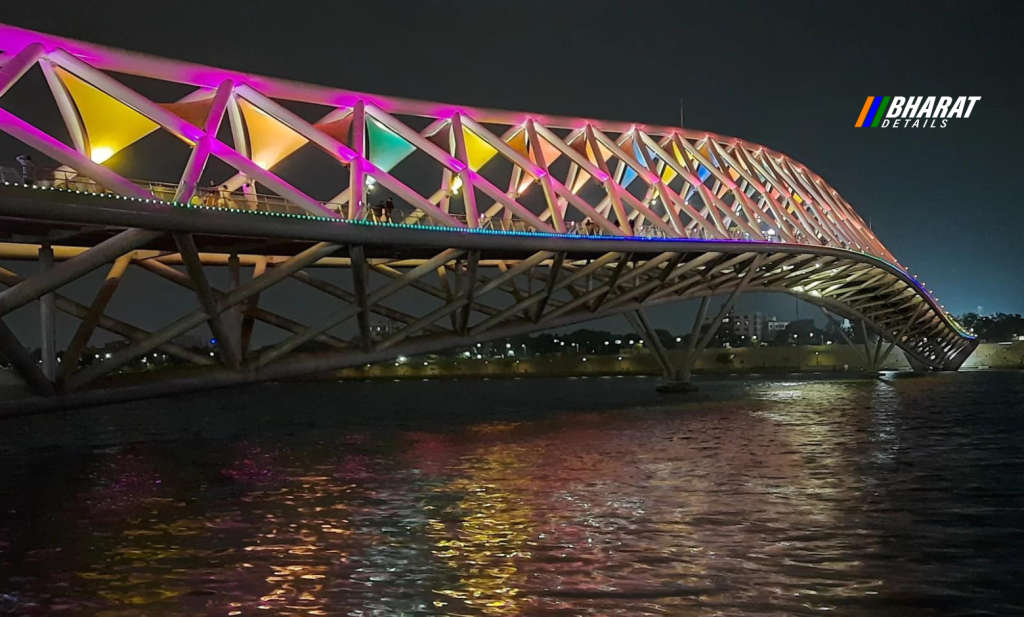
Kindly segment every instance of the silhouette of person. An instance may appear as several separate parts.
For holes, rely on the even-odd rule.
[[[21,168],[22,180],[23,184],[34,185],[35,181],[35,164],[29,154],[23,154],[16,157],[16,160],[19,164]]]

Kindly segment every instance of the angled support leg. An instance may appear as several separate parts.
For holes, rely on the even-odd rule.
[[[550,299],[552,294],[556,287],[556,283],[564,261],[565,253],[557,253],[550,268],[543,296],[537,304],[533,317],[533,321],[538,322],[543,314],[543,311]]]
[[[682,369],[680,373],[680,381],[689,382],[692,376],[692,371],[696,361],[697,355],[696,347],[698,339],[701,337],[701,328],[705,319],[710,299],[707,295],[701,298],[700,304],[693,323],[688,341]]]
[[[80,388],[94,380],[121,367],[140,355],[144,354],[201,324],[210,317],[205,310],[199,309],[191,312],[175,320],[163,328],[135,342],[127,348],[115,352],[112,358],[98,365],[91,365],[70,376],[67,381],[67,390]],[[336,252],[340,246],[331,243],[321,242],[306,249],[262,275],[251,280],[221,297],[212,309],[217,314],[276,284],[296,271]]]
[[[877,360],[876,365],[880,368],[887,359],[896,345],[898,341],[900,341],[910,328],[927,309],[927,305],[923,304],[893,338],[885,350]]]
[[[54,392],[53,384],[46,377],[27,351],[7,325],[0,318],[0,355],[6,357],[16,371],[33,392],[45,396],[52,396]]]
[[[246,316],[254,320],[258,320],[280,329],[295,333],[303,330],[306,326],[281,315],[259,308],[257,302],[253,302],[253,298],[258,298],[259,294],[255,294],[246,300]],[[141,267],[165,279],[194,291],[195,287],[194,281],[186,274],[166,264],[153,260],[140,260],[135,262]],[[321,336],[316,340],[329,346],[341,348],[349,346],[342,341],[328,336]],[[214,287],[210,288],[215,299],[219,301],[228,294]],[[257,262],[254,272],[254,279],[263,275],[266,269]]]
[[[733,306],[737,298],[747,286],[753,275],[764,259],[764,255],[759,255],[754,257],[742,280],[733,290],[721,306],[719,312],[713,320],[708,330],[701,339],[696,350],[698,354],[708,345],[718,330],[723,318]]]
[[[99,314],[97,322],[98,327],[120,336],[129,341],[141,340],[150,335],[149,332],[103,314]],[[59,294],[55,294],[55,304],[57,310],[83,321],[87,319],[90,308]],[[199,365],[212,365],[208,358],[187,350],[177,345],[170,343],[164,343],[156,348],[168,354],[191,363]],[[22,278],[10,271],[0,267],[0,284],[12,286],[20,282]],[[66,360],[62,364],[65,380],[77,367],[77,363],[72,364]]]
[[[277,344],[273,348],[263,351],[255,362],[255,366],[262,367],[289,352],[312,338],[333,328],[365,311],[358,307],[347,307],[324,319],[321,324],[315,327],[310,327],[290,338]],[[402,273],[390,283],[375,290],[362,301],[358,299],[359,293],[357,289],[357,304],[365,304],[367,309],[407,286],[413,285],[417,280],[441,265],[458,257],[463,251],[456,249],[447,249],[409,271]]]
[[[162,232],[137,229],[128,229],[92,247],[69,260],[63,261],[47,271],[28,278],[0,293],[0,317],[73,280],[81,277],[106,263],[161,236]]]
[[[235,333],[227,328],[221,313],[217,310],[217,306],[201,263],[193,237],[189,234],[174,234],[174,238],[189,275],[193,282],[197,297],[203,310],[207,315],[210,328],[217,340],[217,346],[221,350],[226,365],[233,369],[238,369],[240,362],[237,352]]]
[[[252,314],[259,307],[259,294],[255,294],[247,300],[246,311],[241,323],[240,342],[241,349],[240,354],[243,358],[250,348],[252,334],[255,323],[255,319]],[[254,279],[263,275],[266,270],[267,264],[267,260],[263,258],[254,263],[253,276]]]
[[[878,334],[873,354],[871,358],[871,370],[876,372],[879,368],[880,356],[884,339],[880,334]]]
[[[874,371],[873,360],[873,356],[870,348],[870,344],[868,336],[868,332],[864,321],[860,320],[859,325],[862,336],[862,341],[866,365],[866,370],[870,371]]]
[[[56,351],[55,296],[52,290],[39,297],[39,310],[41,331],[40,338],[40,349],[43,375],[51,382],[56,380],[57,372]],[[48,244],[43,244],[38,251],[39,266],[42,273],[46,273],[52,270],[54,257],[52,247]]]
[[[480,251],[473,251],[468,255],[467,264],[466,284],[464,292],[466,298],[466,302],[459,315],[457,327],[457,331],[463,334],[467,334],[469,320],[472,310],[475,291],[479,259],[480,255]]]
[[[77,368],[81,359],[81,354],[104,313],[109,302],[117,288],[132,258],[132,252],[118,258],[111,267],[100,289],[95,296],[86,316],[80,323],[63,357],[61,371],[61,380]]]
[[[626,267],[632,259],[633,253],[623,253],[603,291],[593,302],[590,306],[591,310],[594,311],[601,307],[610,294],[615,288]],[[588,289],[590,287],[588,278]]]
[[[663,375],[666,380],[673,381],[678,378],[678,370],[672,364],[670,359],[656,332],[651,326],[646,316],[640,309],[625,314],[627,319],[641,337],[649,343],[651,349],[663,371]]]
[[[241,360],[243,353],[241,347],[241,329],[244,312],[250,302],[246,302],[237,305],[225,312],[225,327],[231,332],[236,334],[232,341],[237,346],[235,350],[237,357]],[[239,257],[237,253],[230,253],[228,260],[228,267],[230,278],[231,290],[240,287],[241,267]]]
[[[820,307],[823,314],[830,323],[835,326],[847,344],[853,349],[855,345],[851,339],[842,328],[840,323],[823,307]]]
[[[354,289],[358,308],[357,318],[360,334],[361,346],[364,351],[369,351],[372,343],[369,322],[367,283],[367,270],[363,246],[355,245],[349,248]]]

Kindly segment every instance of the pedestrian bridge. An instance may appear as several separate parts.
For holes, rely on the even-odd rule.
[[[0,24],[0,131],[32,158],[7,164],[0,187],[0,259],[11,265],[0,270],[0,318],[26,305],[38,305],[43,345],[37,362],[7,323],[0,324],[0,349],[36,395],[17,403],[19,409],[76,404],[297,376],[560,326],[622,312],[649,333],[643,308],[695,298],[701,303],[690,356],[711,340],[719,318],[704,330],[712,296],[723,295],[720,316],[745,291],[775,291],[799,297],[861,324],[868,367],[899,346],[916,367],[955,371],[977,344],[918,280],[904,269],[838,191],[803,164],[764,146],[699,130],[476,108],[356,92],[163,59]],[[166,324],[139,326],[140,315],[111,315],[107,306],[129,267],[182,287],[181,316]],[[155,351],[204,368],[198,371],[150,372],[127,382],[110,377]],[[83,355],[98,329],[123,338],[126,345],[100,362],[84,362]],[[288,281],[295,295],[292,315],[268,310],[259,296]],[[60,288],[104,267],[108,274],[91,298],[75,298]],[[306,324],[301,293],[327,295],[337,310]],[[217,346],[212,358],[182,343],[183,335],[208,327]],[[73,315],[79,323],[70,341],[56,341],[55,313]],[[215,266],[230,271],[230,285],[218,288],[208,279]],[[273,341],[255,345],[252,334],[257,324]],[[396,326],[382,333],[373,327],[378,318]]]

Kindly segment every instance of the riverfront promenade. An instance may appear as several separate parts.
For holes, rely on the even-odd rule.
[[[343,369],[335,374],[341,378],[407,378],[480,377],[602,375],[660,375],[661,369],[653,353],[642,352],[629,355],[595,355],[555,354],[526,358],[449,359],[408,358],[401,362],[390,362]],[[863,349],[859,346],[833,344],[818,346],[714,348],[705,350],[696,360],[695,372],[709,374],[803,372],[862,372],[866,370]],[[982,343],[961,367],[968,370],[989,369],[1024,369],[1024,342],[1009,343]],[[913,370],[902,354],[891,354],[880,370]],[[668,350],[673,359],[683,352]]]

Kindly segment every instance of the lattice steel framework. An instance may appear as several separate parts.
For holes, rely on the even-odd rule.
[[[224,383],[282,376],[541,328],[674,300],[729,292],[729,303],[742,288],[791,293],[868,324],[880,334],[873,356],[877,362],[884,337],[926,367],[957,368],[974,347],[974,341],[897,261],[835,189],[801,163],[763,146],[702,131],[471,108],[352,92],[163,59],[0,25],[0,98],[31,69],[38,66],[68,131],[65,141],[32,125],[0,105],[0,129],[61,166],[31,189],[7,184],[0,213],[10,225],[0,257],[42,259],[44,272],[24,279],[12,271],[1,272],[0,316],[35,299],[83,319],[69,350],[78,354],[97,326],[135,341],[114,361],[60,376],[23,367],[40,392],[72,391],[157,346],[201,365],[211,362],[175,347],[172,338],[207,321],[221,343]],[[160,332],[146,333],[102,314],[121,272],[132,263],[196,291],[200,307]],[[133,181],[113,171],[111,159],[160,132],[169,133],[188,148],[187,162],[170,183]],[[285,278],[297,278],[345,305],[335,319],[310,327],[259,308],[258,293]],[[318,200],[280,169],[302,149],[316,149],[336,164],[337,189],[331,198]],[[89,308],[52,293],[57,287],[112,261],[111,282]],[[205,280],[203,264],[254,265],[256,278],[231,290],[214,290]],[[407,315],[382,301],[407,287],[443,301],[424,315]],[[193,88],[183,98],[160,104],[128,85],[126,76]],[[254,319],[290,332],[290,338],[257,353],[246,348]],[[346,289],[315,279],[304,269],[329,265],[350,268],[353,287]],[[387,314],[407,326],[385,340],[372,340],[366,322],[372,313]],[[398,218],[382,224],[378,206],[368,204],[373,186],[398,202]],[[297,361],[294,350],[313,338],[338,350],[332,357]],[[234,171],[216,179],[216,194],[201,192],[213,158]],[[350,318],[360,322],[357,340],[342,340],[329,331]],[[241,331],[220,318],[228,308],[244,313]],[[249,252],[236,248],[237,238],[260,239],[264,249]],[[4,326],[9,355],[18,356],[18,343]],[[495,291],[507,297],[491,305],[480,299]],[[390,281],[372,289],[371,272]]]

